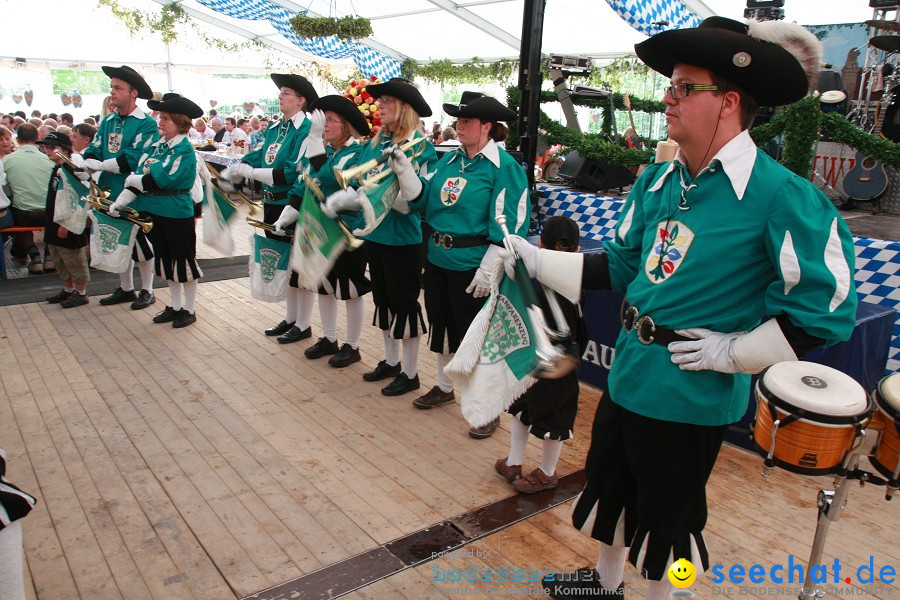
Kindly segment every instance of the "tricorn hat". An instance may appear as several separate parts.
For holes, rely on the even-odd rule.
[[[125,65],[120,67],[104,66],[101,67],[103,71],[110,79],[115,78],[122,80],[129,84],[138,91],[138,97],[142,99],[148,99],[152,98],[153,93],[150,87],[140,74],[130,67]]]
[[[424,99],[419,90],[409,80],[401,78],[392,78],[386,82],[379,84],[371,84],[367,85],[366,90],[372,97],[379,98],[386,95],[394,97],[410,105],[417,114],[421,117],[432,116],[432,110]]]
[[[452,115],[451,111],[458,110],[473,100],[486,96],[483,93],[475,91],[463,91],[460,99],[459,104],[445,103],[441,106],[445,112]]]
[[[293,74],[282,74],[274,73],[269,75],[278,88],[286,87],[295,91],[306,99],[308,106],[320,97],[310,82],[304,76]]]
[[[451,116],[458,118],[476,118],[484,122],[512,121],[517,118],[517,113],[507,107],[494,98],[487,96],[476,97],[467,102],[463,102],[466,98],[465,92],[459,105],[444,104],[444,111]]]
[[[73,145],[69,136],[63,133],[56,131],[54,131],[49,133],[43,138],[36,143],[39,145],[58,146],[71,149]]]
[[[369,127],[368,122],[363,114],[352,100],[339,95],[328,95],[318,99],[310,106],[310,110],[332,111],[343,117],[356,132],[361,136],[366,136],[369,132]]]
[[[676,64],[687,64],[707,69],[748,92],[762,106],[774,106],[788,104],[801,99],[816,85],[822,50],[822,46],[814,35],[799,25],[777,21],[750,21],[746,23],[716,16],[705,19],[698,27],[663,32],[635,45],[636,54],[648,66],[666,76],[671,76]]]
[[[151,100],[147,102],[147,106],[152,110],[163,112],[182,114],[187,116],[192,119],[203,116],[203,109],[195,103],[187,98],[183,97],[177,93],[171,92],[164,94],[162,101]]]

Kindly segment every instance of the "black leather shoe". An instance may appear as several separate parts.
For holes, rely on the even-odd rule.
[[[131,305],[131,310],[138,310],[146,308],[155,303],[156,299],[154,294],[150,290],[142,289],[139,293],[137,298]]]
[[[382,388],[381,393],[387,396],[398,396],[417,389],[420,387],[419,379],[417,375],[411,379],[404,373],[401,373],[395,377],[393,382]]]
[[[294,322],[288,323],[283,319],[279,324],[265,330],[264,332],[266,336],[279,336],[285,333],[289,330],[294,326]]]
[[[63,290],[58,293],[52,296],[46,298],[46,301],[51,304],[57,304],[69,298],[74,292]]]
[[[555,600],[581,600],[589,598],[606,597],[625,597],[624,588],[624,582],[613,592],[602,587],[598,573],[594,568],[586,567],[579,569],[573,573],[555,573],[553,577],[544,579],[542,585],[545,593]]]
[[[296,326],[292,326],[287,332],[277,337],[277,341],[282,344],[293,343],[311,337],[311,327],[302,330]]]
[[[180,311],[177,311],[170,306],[166,306],[163,311],[159,313],[152,319],[154,323],[166,323],[174,321],[178,316]]]
[[[386,378],[395,376],[399,374],[401,370],[401,363],[392,366],[387,364],[386,360],[380,360],[374,370],[363,374],[363,378],[365,381],[372,382],[379,381]]]
[[[179,313],[172,323],[172,328],[182,328],[192,324],[197,321],[195,313],[191,313],[184,309],[177,312]]]
[[[99,304],[106,306],[113,305],[125,302],[133,302],[137,299],[137,295],[134,290],[125,291],[119,286],[111,295],[100,300]]]
[[[305,350],[304,355],[309,359],[317,359],[327,355],[333,355],[337,353],[339,349],[337,342],[337,340],[330,341],[325,337],[321,337],[316,343]]]
[[[454,391],[445,392],[438,386],[434,386],[431,390],[424,395],[412,401],[413,406],[420,409],[429,409],[454,401],[455,397]]]
[[[337,353],[329,359],[328,364],[333,367],[338,368],[343,368],[361,360],[361,357],[358,349],[354,349],[349,344],[345,343]]]

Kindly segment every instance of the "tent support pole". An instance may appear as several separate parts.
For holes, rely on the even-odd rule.
[[[521,92],[520,112],[518,119],[518,130],[520,137],[520,149],[523,153],[527,177],[534,201],[535,195],[534,168],[540,110],[540,99],[542,80],[540,68],[543,25],[546,0],[525,0],[520,51],[518,86]]]

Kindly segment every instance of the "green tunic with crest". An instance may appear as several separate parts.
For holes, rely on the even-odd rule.
[[[310,122],[305,116],[298,128],[295,124],[294,119],[290,119],[274,122],[265,131],[261,145],[241,160],[254,168],[273,168],[273,185],[263,184],[263,190],[274,195],[284,195],[283,199],[271,200],[264,195],[264,203],[284,206],[290,202],[287,194],[298,180],[297,168],[302,158],[302,152],[305,147],[304,143],[309,132]]]
[[[197,177],[197,157],[193,147],[188,138],[184,134],[174,137],[171,144],[163,139],[159,140],[149,148],[147,152],[141,156],[136,172],[143,174],[144,193],[138,196],[143,210],[152,214],[172,218],[192,218],[195,213],[190,191]],[[152,192],[158,190],[179,190],[184,192],[174,195],[156,195]]]

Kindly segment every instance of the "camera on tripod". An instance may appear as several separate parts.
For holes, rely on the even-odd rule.
[[[744,11],[744,18],[752,18],[758,20],[780,20],[784,18],[784,4],[785,0],[747,0],[747,6]]]

